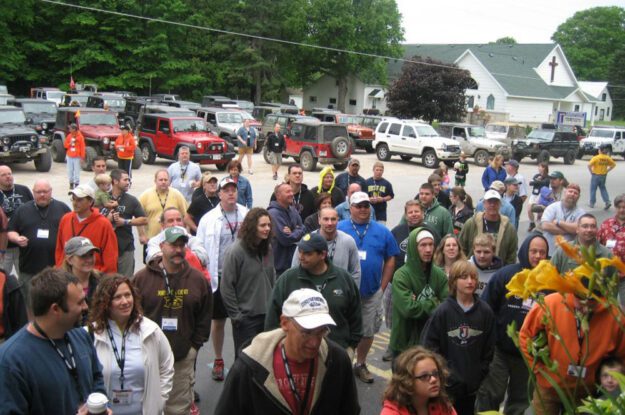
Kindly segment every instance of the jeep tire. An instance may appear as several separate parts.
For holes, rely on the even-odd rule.
[[[438,159],[436,154],[434,150],[430,149],[428,149],[423,152],[422,157],[422,164],[427,168],[437,168],[438,166]]]
[[[330,146],[332,152],[336,158],[346,158],[350,151],[350,143],[348,138],[339,136],[333,139]]]
[[[49,172],[51,168],[52,162],[52,157],[50,148],[46,148],[46,152],[41,154],[36,158],[34,159],[34,163],[35,167],[38,172]]]
[[[61,139],[54,139],[51,146],[52,157],[55,162],[57,162],[61,163],[65,162],[66,156],[66,150]]]
[[[94,159],[98,156],[97,150],[93,147],[89,146],[86,146],[85,151],[85,159],[80,162],[82,170],[87,171],[92,171],[92,163]]]
[[[568,150],[563,157],[563,160],[564,164],[571,165],[575,163],[576,157],[576,152],[573,150]]]
[[[375,148],[374,150],[372,143],[366,145],[365,148],[366,153],[371,154],[375,152]]]
[[[333,166],[336,171],[342,171],[346,169],[348,165],[348,161],[345,161],[345,162],[338,164],[334,164]]]
[[[133,158],[131,165],[132,170],[136,170],[140,168],[142,164],[142,156],[141,149],[137,148],[135,148]]]
[[[540,163],[549,163],[550,155],[548,151],[547,150],[543,150],[541,151],[540,151],[537,157],[537,162]]]
[[[382,143],[377,146],[376,151],[377,158],[382,161],[386,161],[390,160],[391,156],[388,146],[386,144]]]
[[[480,149],[475,152],[473,156],[475,164],[481,167],[486,167],[488,164],[489,159],[489,155],[487,151]]]
[[[511,158],[520,163],[524,157],[521,153],[514,153]]]
[[[148,142],[145,142],[140,145],[141,155],[142,162],[149,165],[154,164],[156,157],[156,155]]]
[[[300,153],[300,164],[301,166],[304,171],[314,171],[316,168],[317,161],[314,157],[312,153],[309,151],[305,150]]]
[[[225,171],[229,163],[228,162],[224,162],[226,163],[215,164],[216,168],[220,171]]]

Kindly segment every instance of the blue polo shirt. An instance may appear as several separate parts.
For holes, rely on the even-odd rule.
[[[360,224],[352,223],[351,219],[347,219],[339,222],[337,228],[351,236],[355,240],[359,253],[361,269],[361,276],[360,289],[361,297],[366,298],[371,296],[377,292],[381,286],[382,273],[384,262],[387,258],[399,255],[400,251],[397,243],[391,232],[384,226],[372,221],[368,224]]]

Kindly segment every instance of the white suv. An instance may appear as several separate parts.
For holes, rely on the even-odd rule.
[[[589,154],[593,155],[598,153],[598,148],[602,145],[608,145],[608,154],[619,154],[625,158],[625,127],[603,126],[594,126],[591,130],[588,136],[580,141],[580,149],[578,155],[580,158],[584,155]]]
[[[388,161],[394,155],[399,155],[403,161],[408,161],[413,157],[421,157],[423,166],[430,168],[437,168],[439,161],[454,162],[458,160],[461,150],[458,142],[449,138],[441,137],[431,125],[422,122],[410,120],[388,120],[380,123],[376,129],[375,138],[373,145],[379,160]]]

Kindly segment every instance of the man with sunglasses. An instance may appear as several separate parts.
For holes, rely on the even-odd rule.
[[[110,221],[97,210],[93,208],[95,198],[93,189],[87,185],[79,185],[68,193],[71,198],[73,211],[65,214],[60,220],[56,242],[55,258],[57,267],[61,266],[65,255],[64,250],[65,243],[74,236],[81,236],[89,239],[101,252],[95,254],[95,268],[99,271],[105,273],[117,273],[118,247],[117,237]]]
[[[354,378],[351,372],[351,363],[347,354],[339,345],[326,338],[330,332],[330,326],[336,326],[326,301],[320,293],[311,289],[299,289],[292,292],[282,306],[282,313],[280,317],[280,328],[257,335],[248,346],[242,349],[240,356],[235,362],[226,380],[215,414],[261,414],[282,413],[305,414],[358,414],[360,410]]]

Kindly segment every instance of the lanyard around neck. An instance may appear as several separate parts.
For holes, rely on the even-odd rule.
[[[124,374],[125,362],[125,353],[126,337],[128,333],[128,327],[126,327],[122,333],[121,353],[119,352],[114,339],[114,336],[109,324],[107,322],[107,330],[110,340],[114,355],[120,370],[120,374],[119,378],[120,382],[120,387],[123,391],[124,387],[124,382],[125,378]]]
[[[304,398],[302,398],[297,390],[288,361],[285,350],[284,344],[281,344],[281,354],[285,370],[288,380],[291,391],[297,402],[300,406],[299,414],[304,415],[309,397],[310,392],[312,385],[312,380],[314,369],[314,359],[311,359],[307,382],[305,392]]]

